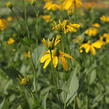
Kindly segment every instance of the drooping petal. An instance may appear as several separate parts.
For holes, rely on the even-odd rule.
[[[75,60],[73,57],[66,53],[60,51],[59,54],[60,52],[60,56],[61,55],[68,58]]]
[[[44,54],[50,54],[50,50],[46,50],[48,51],[44,51]]]
[[[96,54],[96,52],[95,48],[91,46],[90,49],[91,54],[94,55]]]
[[[47,48],[48,46],[48,45],[45,39],[43,39],[42,42]]]
[[[86,48],[87,44],[85,44],[87,43],[83,44],[79,47],[82,48]]]
[[[43,68],[45,69],[49,64],[51,60],[51,58],[48,58],[45,62]]]
[[[56,56],[54,56],[52,61],[53,63],[54,68],[56,68],[58,63],[58,57]]]
[[[49,49],[50,48],[52,47],[52,42],[49,38],[47,44]]]
[[[60,42],[61,41],[57,36],[54,43],[54,46],[57,46]]]
[[[62,66],[66,72],[68,69],[68,64],[64,56],[60,56],[59,58],[61,62]]]
[[[104,44],[103,41],[97,40],[99,41],[94,42],[93,45],[93,46],[97,48],[101,48]]]
[[[90,50],[90,45],[87,45],[87,47],[85,47],[85,51],[87,54]]]
[[[72,6],[73,1],[71,0],[64,0],[64,1],[62,5],[62,9],[63,9],[67,10],[71,8]]]
[[[50,54],[46,54],[40,58],[40,62],[43,63],[48,59],[50,58]]]

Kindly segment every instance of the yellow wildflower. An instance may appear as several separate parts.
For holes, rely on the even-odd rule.
[[[10,45],[16,42],[15,41],[13,38],[9,38],[7,42],[8,45]]]
[[[56,10],[60,8],[61,7],[57,4],[50,1],[51,2],[46,2],[44,6],[44,9],[51,10]]]
[[[92,27],[88,29],[85,31],[85,35],[86,34],[89,36],[96,36],[98,34],[99,30],[96,28]]]
[[[109,16],[101,16],[100,19],[101,21],[105,22],[109,22]]]
[[[59,30],[59,31],[63,30],[68,23],[68,20],[65,20],[61,22],[60,19],[57,24],[54,20],[54,23],[52,27],[52,30]]]
[[[44,39],[43,38],[42,42],[48,49],[54,49],[54,47],[58,45],[60,42],[61,41],[59,37],[56,36],[56,37],[51,40],[49,38],[47,41]]]
[[[36,0],[32,0],[31,3],[34,7],[36,4]]]
[[[102,47],[103,46],[103,42],[99,40],[93,43],[90,42],[82,44],[80,47],[80,53],[84,52],[83,51],[84,49],[86,53],[90,53],[89,52],[93,55],[97,54],[96,53],[96,49],[98,49]]]
[[[52,27],[52,30],[55,30],[64,31],[64,33],[72,32],[76,32],[79,27],[80,29],[80,25],[78,24],[72,24],[68,22],[70,21],[66,20],[62,21],[62,23],[59,19],[58,25],[55,21]]]
[[[28,52],[24,52],[24,56],[28,58],[31,58],[31,54],[30,51],[26,51]]]
[[[73,40],[74,43],[78,43],[82,41],[83,41],[83,37],[81,36],[77,36],[77,37],[73,39]]]
[[[44,68],[45,69],[49,64],[51,61],[54,67],[55,68],[56,68],[59,62],[60,61],[64,70],[67,71],[68,69],[68,64],[66,60],[66,58],[75,59],[73,57],[68,54],[65,53],[57,50],[55,49],[53,50],[49,51],[51,50],[46,51],[44,55],[41,57],[40,62],[43,63],[44,63],[43,69]]]
[[[76,8],[80,8],[82,5],[82,4],[81,0],[64,0],[64,1],[61,6],[61,9],[68,10]]]
[[[16,79],[18,79],[20,84],[23,85],[27,85],[29,81],[28,77],[24,77],[18,76],[20,77]]]
[[[104,44],[105,44],[109,43],[109,33],[104,33],[101,37],[100,35],[100,40],[104,42]]]
[[[64,0],[63,4],[62,2],[62,7],[60,8],[67,10],[68,10],[72,7],[73,3],[73,0]]]
[[[45,16],[40,16],[47,22],[51,21],[51,16],[49,15],[43,15]]]
[[[11,9],[13,8],[13,6],[12,2],[8,1],[7,3],[6,1],[6,6]]]
[[[8,16],[7,19],[8,23],[9,22],[13,20],[13,17],[12,16]]]
[[[81,27],[80,26],[79,24],[70,24],[66,25],[66,27],[64,29],[64,33],[73,32],[77,32],[77,29]]]
[[[93,25],[92,23],[92,27],[94,27],[99,28],[100,26],[100,24],[98,23],[94,23]]]
[[[0,30],[3,30],[7,27],[8,23],[4,18],[0,18]]]

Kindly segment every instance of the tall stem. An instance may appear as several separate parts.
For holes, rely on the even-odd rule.
[[[28,20],[27,15],[27,11],[25,1],[23,0],[24,12],[24,18],[27,31],[27,35],[29,39],[30,38],[29,31]]]

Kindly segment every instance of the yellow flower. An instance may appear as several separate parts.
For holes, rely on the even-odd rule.
[[[80,26],[79,24],[70,24],[66,25],[66,27],[64,29],[64,33],[73,32],[77,32],[77,29],[81,27]]]
[[[58,31],[64,30],[65,26],[68,24],[68,20],[65,20],[61,22],[60,19],[57,24],[54,20],[54,23],[52,27],[52,30],[60,30]]]
[[[101,16],[100,19],[101,21],[105,22],[109,22],[109,16]]]
[[[78,36],[72,40],[74,41],[72,42],[79,43],[82,41],[83,41],[83,37],[82,36]]]
[[[32,0],[31,3],[34,7],[36,4],[36,0]]]
[[[40,62],[43,63],[44,63],[43,69],[44,68],[45,69],[49,64],[51,61],[54,67],[55,68],[56,68],[60,60],[60,64],[61,63],[64,70],[67,71],[68,69],[68,64],[66,60],[66,58],[69,58],[74,60],[74,58],[68,54],[65,53],[57,50],[55,49],[53,50],[49,51],[51,50],[46,51],[44,55],[41,57]]]
[[[5,19],[1,18],[0,19],[0,30],[3,30],[7,27],[8,23]]]
[[[45,16],[40,16],[47,22],[51,21],[51,16],[49,15],[43,15]]]
[[[45,9],[50,10],[58,10],[56,9],[63,10],[69,10],[67,11],[72,10],[75,8],[79,8],[83,5],[82,4],[81,0],[59,0],[61,1],[58,0],[57,3],[53,3],[52,0],[47,0],[44,2],[46,2],[44,6]],[[56,2],[55,0],[54,2]]]
[[[31,54],[30,51],[26,51],[28,52],[24,52],[24,56],[28,58],[31,58]]]
[[[7,42],[8,45],[10,45],[16,42],[15,41],[13,38],[9,38]]]
[[[92,42],[85,43],[80,46],[80,53],[81,53],[85,50],[86,53],[90,53],[89,52],[93,55],[97,54],[96,53],[96,49],[100,49],[103,45],[103,42],[99,40],[95,41],[97,42],[91,43]]]
[[[100,26],[100,24],[98,23],[94,23],[93,25],[92,23],[92,27],[94,27],[99,28]]]
[[[82,4],[81,0],[64,0],[62,4],[61,5],[61,9],[68,10],[76,8],[80,8],[82,5]]]
[[[8,1],[7,3],[6,1],[6,6],[11,9],[13,8],[13,6],[12,2]]]
[[[51,40],[49,38],[47,41],[44,39],[43,38],[42,42],[48,49],[54,49],[54,47],[58,45],[60,42],[61,41],[59,37],[56,36],[56,37]]]
[[[66,20],[62,21],[62,23],[59,19],[58,25],[55,21],[52,27],[52,30],[57,30],[65,32],[63,33],[73,32],[77,32],[77,29],[81,27],[80,26],[79,24],[72,24],[68,22],[70,21]]]
[[[109,33],[104,33],[101,37],[100,35],[100,40],[104,42],[104,44],[105,44],[109,43]]]
[[[8,23],[9,22],[13,20],[13,17],[12,16],[8,16],[7,19]]]
[[[64,0],[63,4],[62,2],[62,7],[61,8],[65,10],[69,10],[72,6],[73,4],[73,0]]]
[[[21,85],[27,85],[29,81],[28,77],[22,77],[20,76],[17,78],[18,80]]]
[[[56,10],[60,8],[61,7],[57,4],[50,1],[51,2],[46,2],[44,6],[44,9],[51,10]]]
[[[99,30],[96,28],[93,27],[88,29],[85,31],[85,35],[86,34],[89,36],[96,36],[98,34]]]

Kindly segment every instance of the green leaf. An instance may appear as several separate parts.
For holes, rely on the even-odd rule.
[[[72,102],[75,97],[77,93],[77,91],[79,87],[79,82],[77,77],[75,73],[74,73],[71,78],[71,79],[68,83],[69,86],[68,89],[66,100],[67,106]]]
[[[44,96],[43,102],[42,106],[43,104],[43,109],[48,109],[46,107],[46,103],[48,95],[48,93]]]
[[[4,98],[0,105],[0,109],[9,109],[9,100],[5,98]]]
[[[96,70],[93,70],[90,75],[89,83],[90,85],[95,81],[96,77]]]
[[[61,99],[64,104],[68,106],[74,99],[77,94],[77,91],[79,87],[79,81],[76,75],[78,71],[78,67],[80,66],[76,66],[75,70],[71,73],[70,77],[67,82],[66,80],[62,87]]]

